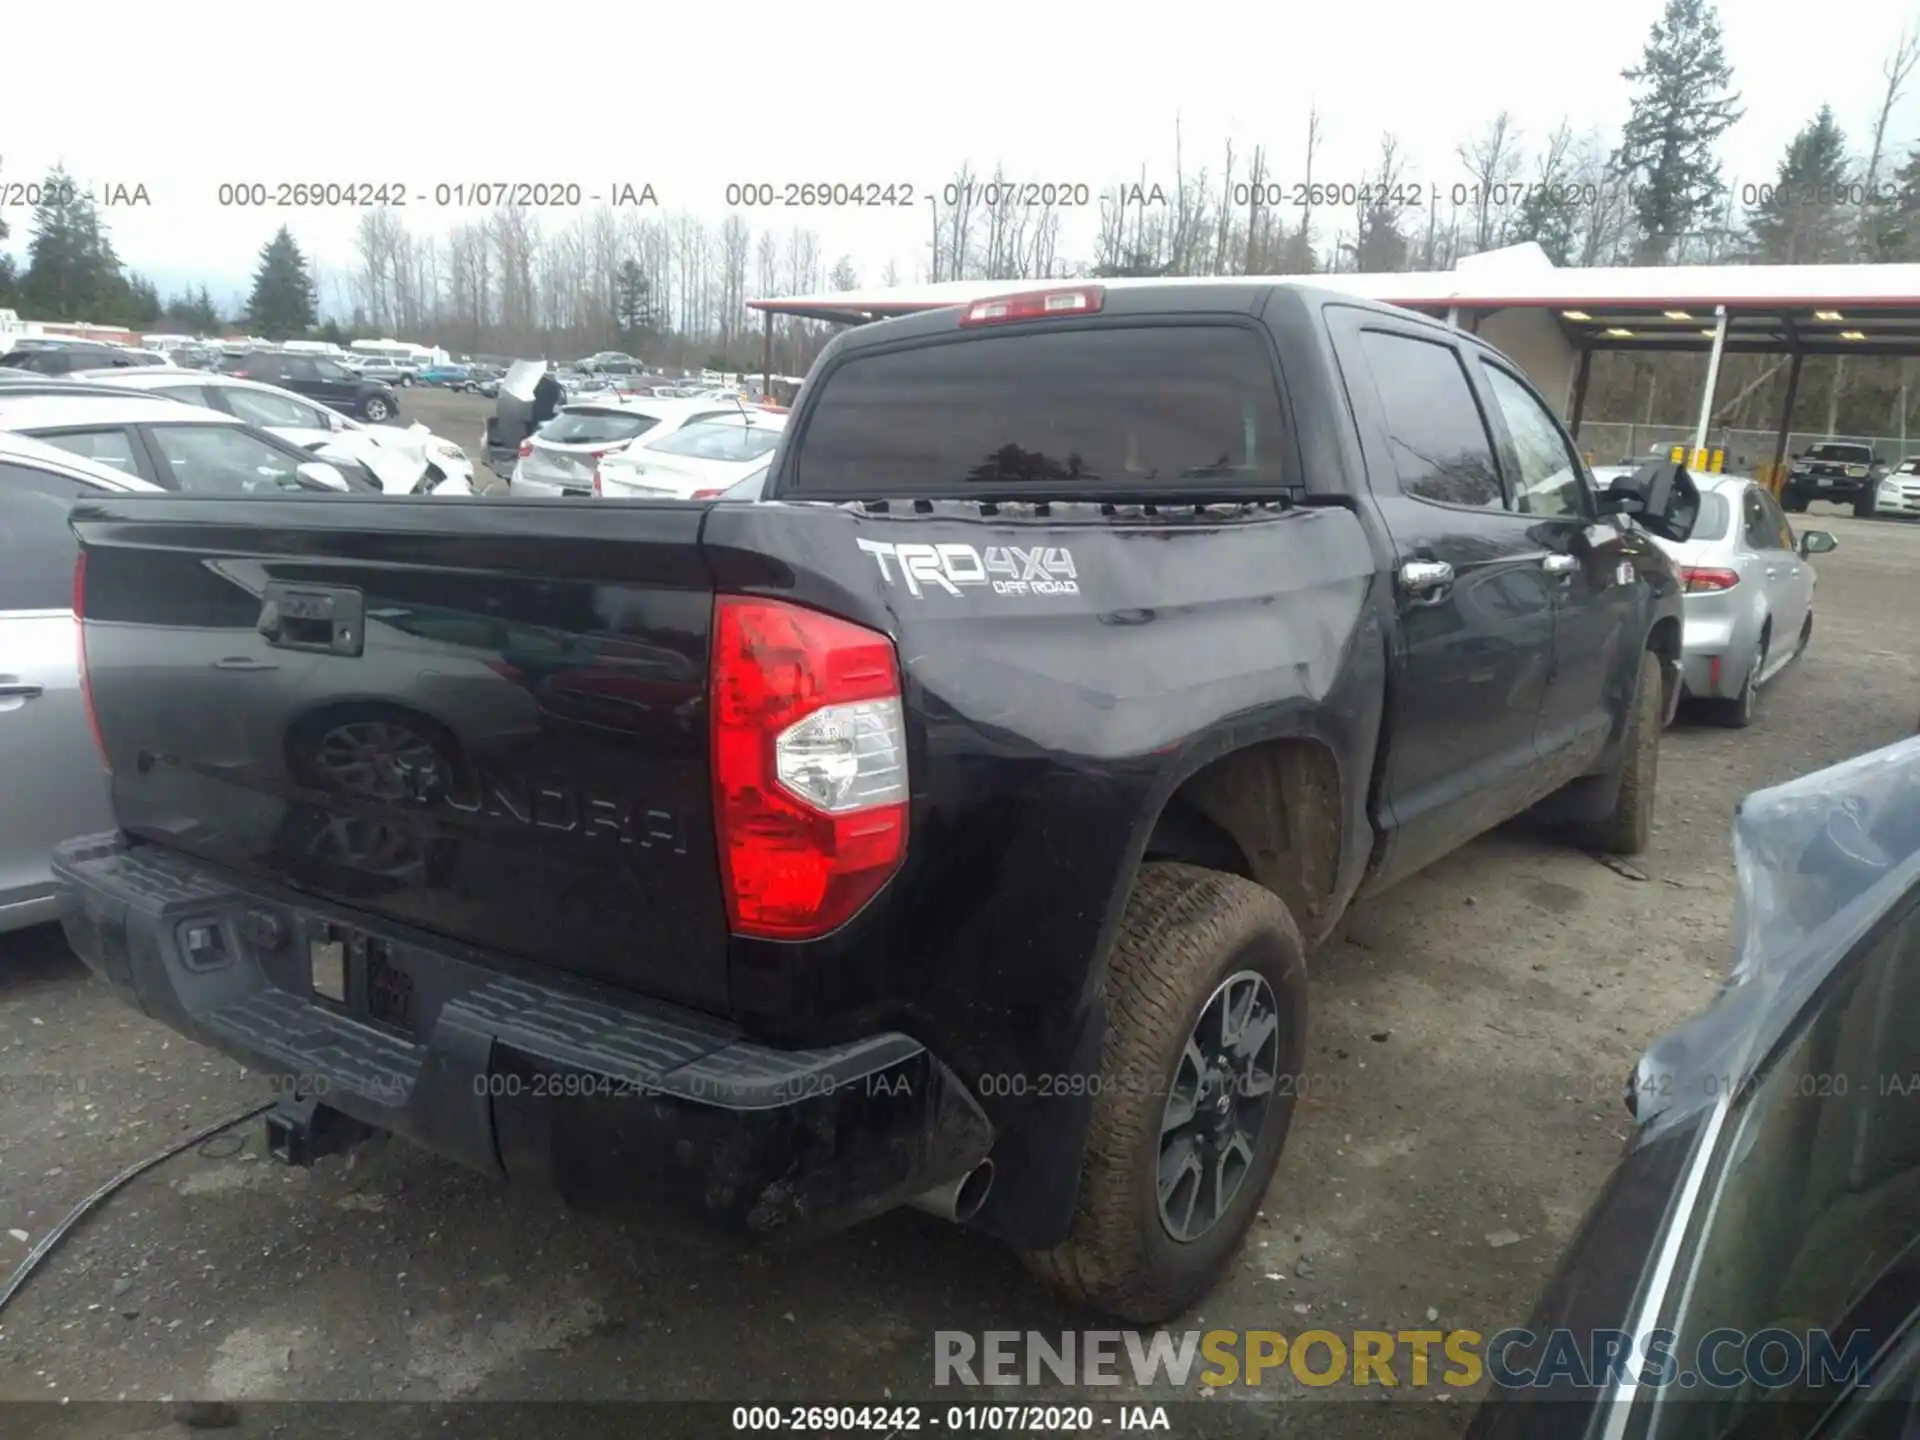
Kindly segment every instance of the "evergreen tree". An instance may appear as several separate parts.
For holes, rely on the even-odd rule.
[[[165,313],[156,286],[148,279],[135,275],[129,277],[124,323],[134,329],[146,329],[155,327]]]
[[[1884,196],[1869,198],[1875,212],[1872,234],[1875,250],[1869,258],[1876,262],[1904,262],[1920,259],[1920,147],[1915,147],[1883,186]]]
[[[1635,256],[1637,263],[1658,264],[1670,261],[1682,239],[1701,217],[1709,214],[1724,189],[1716,147],[1721,136],[1740,118],[1739,95],[1731,91],[1732,71],[1726,59],[1718,16],[1710,0],[1667,0],[1663,18],[1652,26],[1640,66],[1623,71],[1621,76],[1639,87],[1612,163],[1615,173],[1634,187],[1633,206],[1641,233]]]
[[[1803,127],[1789,144],[1770,190],[1765,190],[1749,217],[1750,247],[1754,259],[1767,263],[1800,264],[1842,260],[1847,250],[1846,184],[1849,178],[1846,140],[1829,106],[1823,105],[1813,120]]]
[[[1573,264],[1582,208],[1580,187],[1573,183],[1572,134],[1564,121],[1551,137],[1539,165],[1534,186],[1527,191],[1509,230],[1508,244],[1537,243],[1555,265]]]
[[[27,268],[18,285],[21,304],[36,320],[97,321],[123,320],[127,315],[131,299],[130,287],[89,194],[57,166],[42,181],[41,199],[34,212]]]
[[[637,261],[630,258],[621,262],[615,277],[615,318],[623,343],[636,347],[655,333],[656,322],[650,281]]]
[[[832,289],[838,292],[847,292],[857,289],[859,285],[858,275],[849,256],[842,255],[829,273],[829,283]]]
[[[191,301],[187,313],[197,335],[213,335],[224,328],[223,319],[213,302],[206,286],[202,285]]]
[[[246,311],[247,323],[252,331],[273,341],[305,334],[316,322],[315,289],[304,258],[287,227],[283,225],[262,249]]]

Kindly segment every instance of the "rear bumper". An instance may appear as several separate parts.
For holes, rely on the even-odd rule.
[[[565,482],[541,476],[528,476],[524,462],[518,462],[510,469],[509,490],[516,495],[535,497],[592,497],[591,478]]]
[[[106,834],[67,841],[55,854],[61,921],[70,944],[97,976],[142,1012],[359,1120],[481,1171],[548,1188],[586,1208],[639,1204],[762,1235],[797,1235],[839,1228],[891,1208],[971,1170],[992,1148],[991,1126],[965,1087],[914,1039],[891,1031],[823,1050],[778,1050],[752,1042],[726,1021],[603,989],[561,984],[457,945],[228,876],[187,857]],[[405,975],[412,1000],[405,1020],[383,1025],[366,1018],[367,954],[349,943],[346,1006],[319,998],[312,989],[312,943],[347,932],[383,946],[389,967]]]

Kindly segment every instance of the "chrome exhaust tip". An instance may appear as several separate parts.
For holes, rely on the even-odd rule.
[[[994,1166],[992,1160],[985,1160],[964,1175],[915,1197],[909,1202],[913,1207],[954,1223],[967,1224],[977,1215],[987,1199],[994,1177]]]

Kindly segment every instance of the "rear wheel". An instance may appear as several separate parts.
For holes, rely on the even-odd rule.
[[[1101,1072],[1070,1233],[1059,1246],[1024,1256],[1030,1268],[1071,1299],[1141,1325],[1155,1323],[1185,1311],[1210,1292],[1244,1241],[1284,1147],[1304,1052],[1304,946],[1286,906],[1273,894],[1238,876],[1179,863],[1147,863],[1136,876],[1104,985],[1108,1011]]]
[[[1718,722],[1731,728],[1747,728],[1756,719],[1758,694],[1770,644],[1770,630],[1764,627],[1755,655],[1752,659],[1741,690],[1732,698],[1717,702],[1713,712]]]
[[[1650,650],[1642,655],[1633,706],[1622,742],[1617,791],[1611,808],[1603,815],[1580,824],[1579,837],[1583,843],[1607,853],[1629,855],[1642,853],[1650,843],[1657,782],[1659,740],[1664,726],[1664,688],[1660,658]]]

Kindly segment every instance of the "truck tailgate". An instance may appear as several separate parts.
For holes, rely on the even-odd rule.
[[[304,500],[221,500],[167,496],[80,507],[87,672],[119,824],[128,834],[416,928],[712,1011],[727,1006],[727,922],[712,831],[706,686],[713,589],[697,543],[704,507]]]

